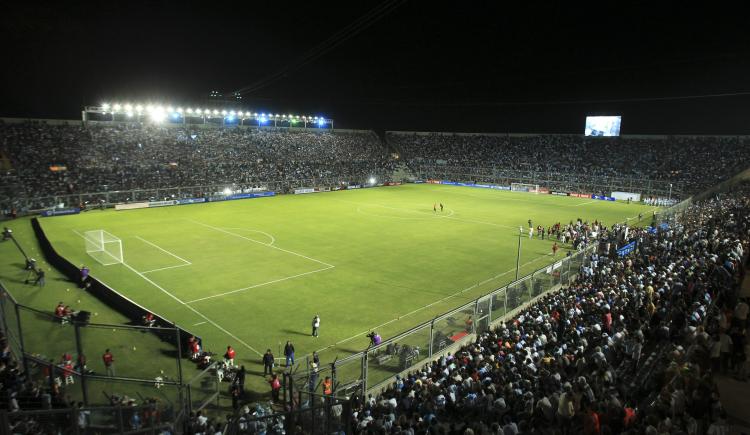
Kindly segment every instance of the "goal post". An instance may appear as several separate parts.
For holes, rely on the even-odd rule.
[[[104,230],[92,230],[84,232],[85,245],[86,253],[101,264],[106,266],[114,264],[123,263],[123,259],[122,240]]]
[[[538,193],[539,191],[539,185],[537,184],[515,183],[511,183],[511,191],[515,191],[533,193]]]

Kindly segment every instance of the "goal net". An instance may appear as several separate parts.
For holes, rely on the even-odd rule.
[[[98,262],[103,265],[110,265],[124,262],[123,261],[122,240],[104,230],[92,230],[84,233],[85,244],[86,252]]]
[[[538,193],[539,191],[539,185],[537,184],[514,183],[511,183],[511,189],[512,191],[516,191],[534,193]]]

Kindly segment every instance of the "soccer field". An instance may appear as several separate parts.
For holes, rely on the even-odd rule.
[[[275,197],[127,211],[92,211],[78,215],[41,219],[42,226],[56,250],[75,264],[88,264],[94,276],[145,307],[202,336],[208,349],[221,355],[227,345],[233,344],[242,363],[257,364],[268,347],[278,356],[279,344],[292,339],[299,357],[320,350],[323,363],[367,348],[366,332],[376,329],[385,339],[514,280],[519,225],[527,229],[527,220],[546,226],[579,218],[590,221],[597,219],[610,225],[652,210],[642,205],[567,197],[427,184]],[[83,232],[102,229],[122,239],[124,263],[102,267],[86,254]],[[521,276],[552,262],[551,241],[522,238]],[[310,337],[310,323],[315,313],[321,316],[320,338]],[[446,210],[433,212],[433,203],[443,203]]]

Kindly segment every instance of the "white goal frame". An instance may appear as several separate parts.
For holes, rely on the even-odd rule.
[[[84,233],[86,253],[104,266],[123,263],[124,261],[123,257],[122,240],[104,230],[91,230]]]
[[[516,191],[532,193],[539,194],[539,184],[515,183],[511,183],[511,191]]]

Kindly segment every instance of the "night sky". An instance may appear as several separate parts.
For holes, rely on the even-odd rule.
[[[703,9],[684,2],[598,2],[580,6],[574,2],[511,2],[489,1],[437,2],[359,0],[346,2],[139,2],[5,2],[0,11],[3,56],[0,116],[80,119],[81,106],[110,102],[162,102],[176,105],[208,107],[208,92],[215,90],[225,93],[252,86],[239,105],[222,104],[225,108],[282,113],[322,115],[336,119],[336,127],[393,130],[582,133],[585,114],[623,114],[623,134],[674,133],[721,134],[750,133],[750,26],[741,6],[702,1]],[[310,59],[310,51],[378,6],[389,12],[325,53]],[[672,98],[739,93],[733,96],[704,98]]]

